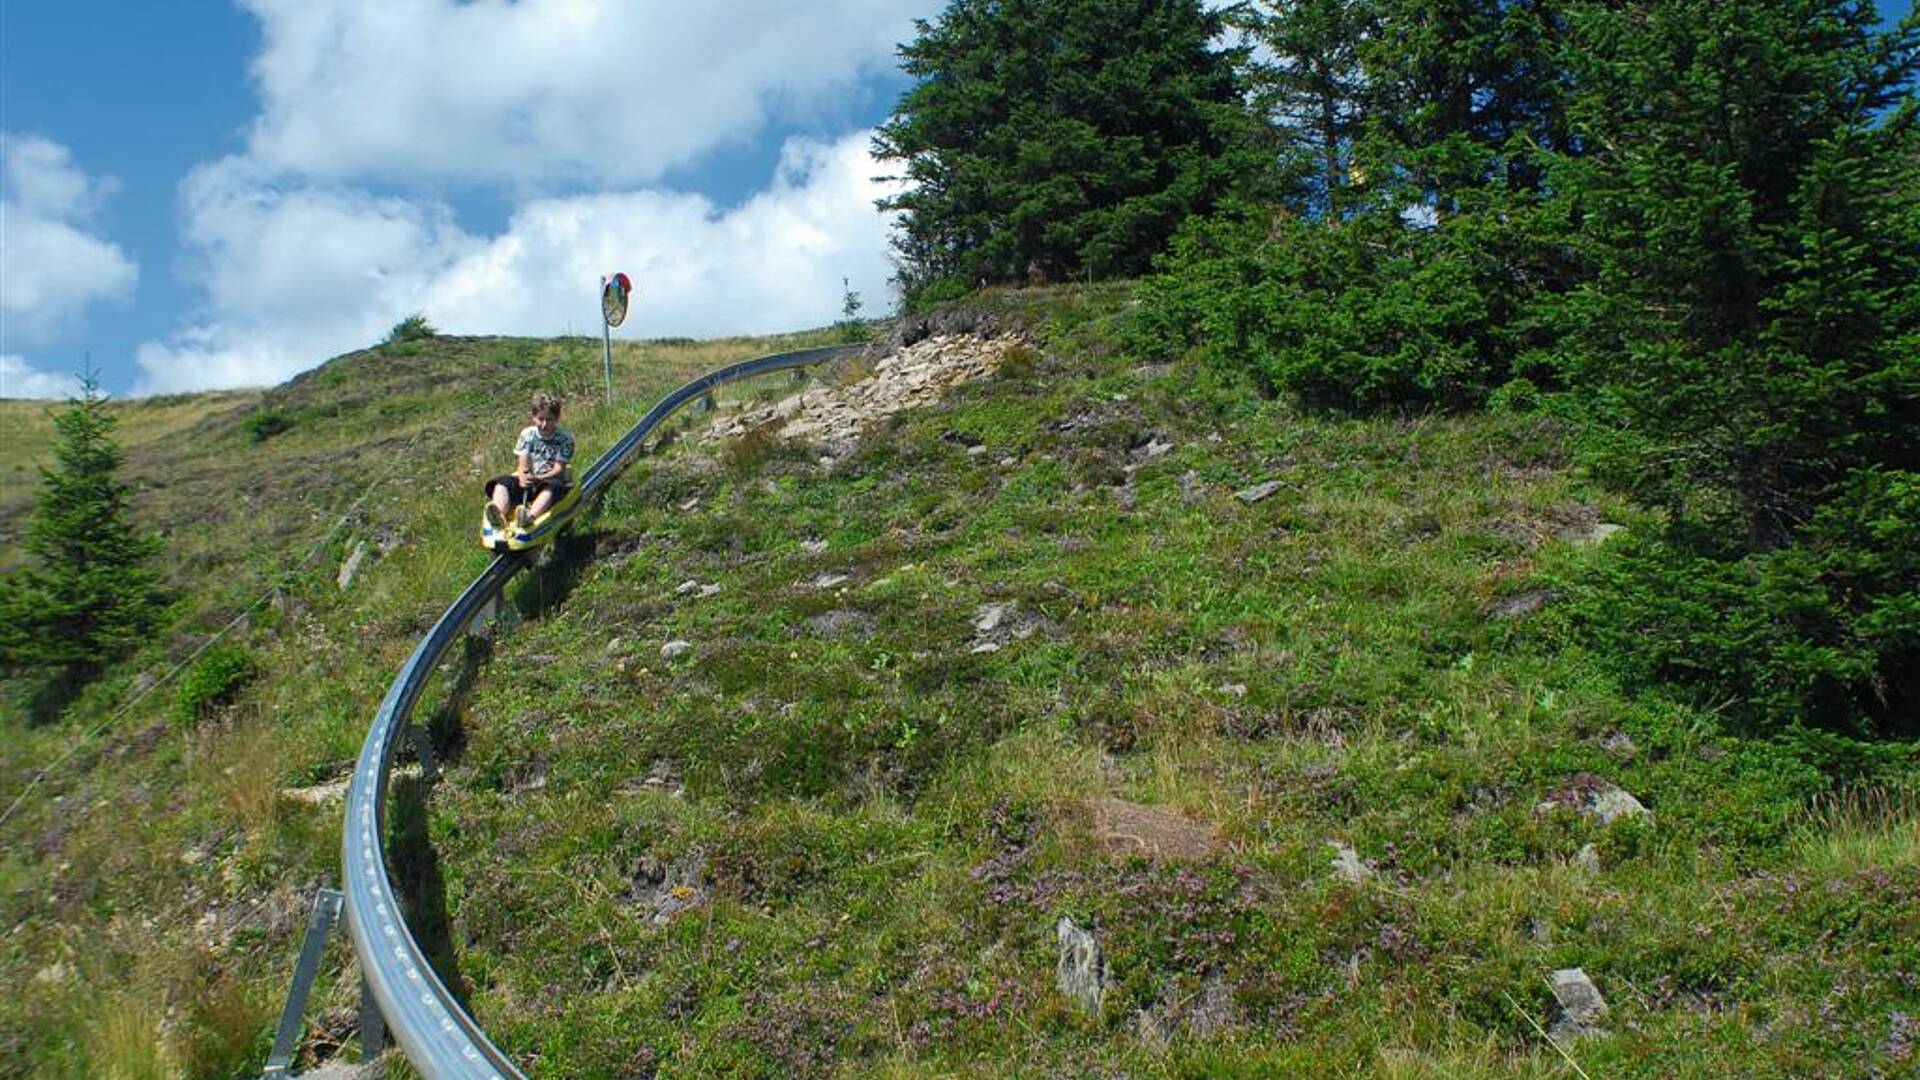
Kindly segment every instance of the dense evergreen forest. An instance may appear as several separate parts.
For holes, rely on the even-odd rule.
[[[930,304],[984,285],[1151,275],[1129,331],[1133,348],[1168,357],[1193,354],[1268,393],[1339,413],[1539,409],[1577,427],[1589,468],[1665,517],[1664,530],[1632,539],[1621,558],[1572,587],[1575,630],[1628,680],[1666,684],[1756,731],[1911,737],[1920,694],[1920,222],[1920,140],[1914,96],[1920,17],[1885,26],[1867,0],[1638,0],[1258,0],[1214,11],[1195,0],[957,0],[901,51],[916,84],[874,142],[912,187],[883,205],[901,214],[897,253],[909,306]]]

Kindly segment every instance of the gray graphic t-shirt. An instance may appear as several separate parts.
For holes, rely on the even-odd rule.
[[[515,449],[516,455],[523,453],[528,455],[531,471],[537,476],[549,463],[558,462],[564,464],[570,463],[574,453],[574,439],[565,429],[555,427],[552,437],[542,437],[537,426],[529,425],[519,435]]]

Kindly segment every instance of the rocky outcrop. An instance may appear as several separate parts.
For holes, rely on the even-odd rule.
[[[839,453],[849,449],[868,425],[895,412],[934,404],[953,386],[991,374],[1013,350],[1028,347],[1016,335],[987,338],[968,335],[947,335],[927,338],[878,358],[870,376],[842,387],[814,387],[768,405],[756,407],[717,419],[708,433],[710,439],[734,438],[775,425],[783,436],[816,441]]]
[[[1098,942],[1091,931],[1079,927],[1071,918],[1062,916],[1056,925],[1060,955],[1056,967],[1056,982],[1060,992],[1084,1014],[1097,1017],[1103,1008],[1105,991],[1110,980],[1110,973]]]
[[[1555,970],[1551,976],[1552,991],[1562,1011],[1549,1029],[1549,1035],[1558,1042],[1566,1042],[1606,1033],[1602,1024],[1608,1013],[1606,1002],[1595,985],[1581,968]]]

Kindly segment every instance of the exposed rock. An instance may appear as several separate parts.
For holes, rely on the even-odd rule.
[[[1584,845],[1572,858],[1572,865],[1590,874],[1598,874],[1601,870],[1601,863],[1596,845],[1590,842]]]
[[[819,554],[827,550],[828,542],[824,540],[807,539],[801,541],[801,546],[804,551],[809,554]]]
[[[936,403],[950,387],[990,374],[1014,349],[1025,347],[1021,338],[1012,335],[984,338],[967,333],[921,338],[876,359],[870,376],[844,387],[814,389],[787,398],[774,405],[752,407],[713,422],[708,439],[736,438],[754,430],[777,426],[783,436],[820,441],[836,453],[851,446],[869,424],[899,411]]]
[[[1242,1019],[1230,988],[1223,979],[1216,975],[1208,979],[1201,989],[1198,999],[1193,1005],[1186,1018],[1188,1030],[1193,1037],[1203,1039],[1239,1026]]]
[[[1650,812],[1636,797],[1622,789],[1615,787],[1598,793],[1590,800],[1587,810],[1604,824],[1610,824],[1620,818],[1650,816]]]
[[[1491,617],[1504,620],[1524,617],[1536,613],[1544,608],[1552,596],[1551,589],[1537,588],[1528,590],[1496,600],[1488,608],[1488,613]]]
[[[693,647],[690,642],[683,640],[674,640],[663,645],[660,651],[661,658],[666,661],[671,661],[685,655],[691,651]]]
[[[675,588],[675,595],[687,595],[698,591],[701,583],[693,579],[688,579]]]
[[[1269,480],[1234,493],[1236,498],[1249,505],[1263,500],[1271,496],[1283,486],[1280,480]]]
[[[1361,884],[1373,877],[1376,872],[1371,866],[1361,859],[1355,850],[1344,842],[1331,840],[1326,843],[1336,852],[1330,863],[1337,876],[1350,883]]]
[[[781,420],[790,420],[799,415],[805,408],[804,394],[796,394],[782,400],[773,407],[773,416]]]
[[[1577,546],[1588,547],[1601,545],[1616,536],[1627,531],[1625,526],[1610,523],[1601,522],[1586,526],[1571,526],[1556,531],[1561,538]]]
[[[378,554],[383,558],[399,547],[404,541],[405,536],[404,531],[396,527],[388,526],[380,526],[374,530],[374,541]]]
[[[283,789],[281,793],[284,797],[310,806],[323,807],[344,802],[351,780],[351,775],[331,782],[306,787]]]
[[[1011,603],[995,603],[981,606],[976,613],[974,625],[977,633],[984,635],[994,633],[1006,620],[1007,616],[1015,610],[1015,605]]]
[[[1104,995],[1111,976],[1099,945],[1092,933],[1077,926],[1070,917],[1062,916],[1056,926],[1059,954],[1056,970],[1056,983],[1062,994],[1082,1012],[1090,1016],[1099,1016],[1104,1002]]]
[[[678,915],[706,903],[710,894],[704,882],[706,863],[702,853],[695,851],[671,863],[664,863],[650,855],[644,855],[635,863],[628,897],[640,910],[641,917],[652,925],[663,926]]]
[[[1180,494],[1181,501],[1185,505],[1193,505],[1204,500],[1206,496],[1206,486],[1197,470],[1188,470],[1179,478]]]
[[[851,580],[849,575],[841,573],[828,573],[816,577],[811,583],[816,589],[832,589],[844,584]]]
[[[363,540],[358,541],[342,565],[337,575],[337,586],[344,591],[350,587],[370,552],[369,545]]]
[[[975,653],[985,653],[997,651],[1010,641],[1024,639],[1043,630],[1051,631],[1052,625],[1044,616],[1022,611],[1012,601],[981,605],[977,610],[974,619],[975,638],[971,651]]]
[[[812,617],[808,621],[809,628],[817,635],[832,638],[849,637],[866,638],[877,630],[877,620],[870,614],[858,610],[834,609]]]
[[[1557,1041],[1568,1041],[1607,1033],[1601,1025],[1609,1011],[1601,994],[1581,968],[1555,970],[1551,976],[1552,991],[1562,1011],[1549,1029],[1549,1035]]]
[[[1589,773],[1580,773],[1571,778],[1536,808],[1537,813],[1547,813],[1563,808],[1596,818],[1603,824],[1610,824],[1624,817],[1650,817],[1652,812],[1635,797],[1607,780]]]
[[[509,782],[508,791],[513,794],[518,794],[543,790],[548,784],[548,766],[545,758],[535,758],[522,770],[515,770],[518,774]]]
[[[965,335],[980,337],[1015,335],[1025,331],[1025,318],[1018,314],[964,305],[957,305],[918,315],[903,317],[895,321],[887,336],[868,352],[903,349],[940,336]]]
[[[1637,756],[1637,746],[1631,737],[1624,732],[1614,732],[1602,739],[1601,746],[1610,753],[1624,760],[1629,760]]]
[[[1149,806],[1110,796],[1099,798],[1094,805],[1095,831],[1103,846],[1113,855],[1122,857],[1140,855],[1152,861],[1202,860],[1218,852],[1223,846],[1213,829],[1172,810]]]
[[[1243,1025],[1244,1019],[1233,999],[1231,988],[1219,975],[1212,975],[1195,990],[1188,980],[1171,980],[1162,991],[1159,1000],[1150,1008],[1137,1011],[1131,1021],[1132,1033],[1142,1042],[1164,1049],[1174,1035],[1183,1032],[1194,1039],[1206,1039]]]

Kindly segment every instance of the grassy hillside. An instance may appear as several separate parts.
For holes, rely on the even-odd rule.
[[[1595,524],[1647,525],[1571,468],[1567,430],[1536,416],[1352,421],[1302,415],[1187,366],[1127,355],[1113,335],[1128,290],[1014,294],[987,306],[1033,328],[1033,348],[935,409],[897,415],[845,456],[759,436],[712,448],[687,439],[629,475],[549,562],[514,585],[498,639],[467,646],[420,709],[438,769],[409,769],[394,785],[395,870],[443,973],[507,1050],[536,1076],[1789,1075],[1910,1072],[1920,1000],[1920,818],[1901,796],[1841,794],[1793,751],[1601,678],[1559,631],[1555,588],[1607,554]],[[279,581],[283,600],[259,607],[242,637],[260,675],[232,703],[188,724],[156,693],[2,827],[0,979],[33,992],[0,998],[0,1075],[244,1075],[259,1065],[312,885],[334,876],[339,809],[324,794],[346,771],[380,694],[417,635],[485,560],[470,542],[477,479],[498,466],[533,385],[592,386],[593,344],[442,341],[344,358],[267,397],[133,446],[136,475],[158,476],[161,461],[245,462],[256,501],[188,541],[173,577],[201,635]],[[598,452],[651,397],[693,371],[812,339],[642,347],[623,359],[622,406],[569,410],[584,456]],[[196,638],[186,632],[76,704],[63,724],[5,726],[5,792]],[[1607,998],[1606,1034],[1552,1045],[1552,971],[1580,967]],[[1076,1005],[1056,987],[1063,918],[1091,933],[1105,960],[1098,1005]],[[314,1048],[324,1054],[349,1037],[354,979],[336,942],[316,1006]],[[360,541],[385,550],[345,592],[333,581],[340,559]],[[194,515],[148,492],[142,514],[188,532]],[[1621,789],[1651,812],[1601,822]],[[391,477],[340,526],[370,476]],[[289,424],[258,442],[259,415]]]
[[[0,400],[0,454],[5,456],[0,468],[0,561],[0,566],[11,566],[18,557],[15,545],[24,527],[24,513],[34,502],[40,481],[40,469],[52,465],[53,417],[61,406],[55,402]],[[256,390],[147,398],[113,403],[108,407],[117,422],[116,439],[124,446],[146,448],[225,414],[250,407],[261,396]]]
[[[431,800],[432,912],[476,1014],[540,1075],[1565,1075],[1785,1075],[1911,1069],[1920,966],[1920,834],[1911,803],[1866,797],[1811,807],[1825,781],[1786,749],[1722,735],[1713,720],[1606,683],[1557,638],[1550,588],[1605,551],[1586,540],[1595,524],[1637,522],[1567,466],[1566,432],[1545,418],[1322,420],[1114,351],[1110,324],[1124,293],[1057,299],[1032,362],[892,424],[842,460],[772,445],[723,467],[691,453],[664,463],[610,497],[587,560],[563,603],[505,639],[461,712],[464,743]],[[1609,1003],[1608,1035],[1550,1047],[1552,971],[1580,967]],[[1073,1008],[1055,987],[1061,918],[1094,931],[1111,977],[1097,1012]],[[1587,810],[1617,784],[1652,812],[1604,824]],[[1357,883],[1336,873],[1337,843],[1362,864]]]
[[[0,1075],[250,1075],[262,1064],[313,885],[336,877],[338,808],[307,805],[283,792],[343,774],[390,676],[424,627],[488,558],[473,542],[482,476],[506,470],[534,388],[563,390],[583,459],[607,447],[645,406],[691,375],[759,352],[820,342],[806,335],[777,339],[623,345],[617,351],[617,403],[601,404],[599,342],[445,338],[351,353],[265,394],[226,394],[117,405],[136,519],[167,537],[166,581],[175,599],[169,631],[70,701],[23,680],[0,685],[0,792],[10,804],[48,762],[60,762],[0,829],[0,981],[34,992],[0,996]],[[221,650],[236,649],[257,676],[232,702],[185,721],[181,688],[197,649],[231,624]],[[364,543],[363,569],[348,590],[336,584],[343,560]],[[12,489],[14,522],[33,494]],[[45,414],[44,405],[8,405],[31,417]]]

